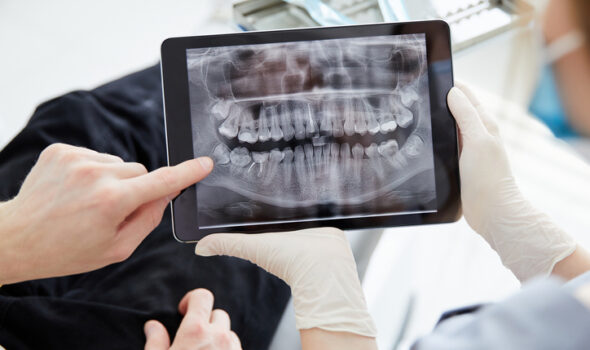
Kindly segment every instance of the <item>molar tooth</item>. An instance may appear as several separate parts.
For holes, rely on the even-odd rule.
[[[235,147],[230,153],[230,159],[231,163],[235,165],[240,167],[244,167],[250,163],[251,159],[249,152],[246,148],[242,147]]]
[[[218,130],[220,134],[228,138],[235,138],[238,134],[238,130],[240,111],[238,106],[232,105],[230,109],[230,113],[224,122],[219,126]]]
[[[390,113],[382,113],[380,116],[380,130],[382,133],[386,133],[394,131],[397,127],[397,124],[392,114]]]
[[[262,106],[260,112],[258,123],[258,138],[261,142],[265,142],[271,139],[271,132],[269,127],[269,123],[268,116],[269,112],[272,112],[272,107],[268,106]]]
[[[214,148],[212,156],[216,165],[222,165],[226,164],[230,162],[230,151],[228,147],[224,144],[219,144]]]
[[[280,121],[281,129],[283,134],[283,138],[287,141],[289,141],[293,138],[295,134],[295,130],[292,125],[291,123],[290,116],[290,110],[286,104],[281,105]]]
[[[411,87],[406,87],[402,89],[401,88],[400,95],[402,104],[407,107],[410,107],[413,102],[417,100],[418,100],[419,97],[416,91]]]
[[[412,135],[408,137],[408,138],[402,149],[405,154],[409,157],[413,158],[417,156],[421,153],[424,146],[424,141],[419,136],[415,135]]]
[[[232,103],[227,100],[220,99],[212,106],[211,111],[215,116],[218,120],[223,120],[228,117],[231,105],[231,104]]]
[[[389,140],[384,142],[382,142],[378,147],[378,153],[385,157],[390,157],[394,155],[400,149],[396,140]]]
[[[265,163],[267,162],[269,157],[269,153],[267,152],[252,152],[252,158],[253,162],[252,164],[248,170],[249,171],[257,164],[259,168],[257,176],[260,177],[262,174],[265,167]]]
[[[258,142],[258,134],[255,121],[249,111],[245,111],[240,126],[240,130],[238,135],[238,139],[243,142],[246,142],[252,144]]]
[[[400,105],[396,112],[395,118],[397,122],[398,125],[403,128],[407,128],[411,124],[413,120],[413,116],[412,112],[408,109]]]
[[[352,155],[354,159],[362,159],[364,154],[364,150],[361,144],[357,143],[353,146],[352,151]]]

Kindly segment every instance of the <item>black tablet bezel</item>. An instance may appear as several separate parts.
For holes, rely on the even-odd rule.
[[[255,226],[223,228],[224,232],[240,233],[247,232],[263,232],[293,230],[322,226],[331,226],[343,229],[355,229],[455,222],[461,217],[457,132],[455,122],[447,107],[446,96],[453,84],[453,75],[449,24],[442,20],[424,21],[300,29],[171,38],[164,41],[161,48],[161,62],[168,158],[169,165],[175,165],[194,157],[193,148],[186,55],[186,50],[194,48],[318,40],[374,36],[424,33],[426,38],[432,130],[438,212],[345,219],[323,219],[285,224],[268,224]],[[207,234],[219,232],[219,229],[199,229],[198,223],[196,186],[190,186],[171,202],[174,238],[182,242],[196,242]]]

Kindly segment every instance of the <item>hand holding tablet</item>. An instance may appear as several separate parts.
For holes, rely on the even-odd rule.
[[[460,211],[457,160],[457,139],[455,125],[445,103],[446,94],[452,85],[452,71],[448,26],[442,21],[420,22],[248,33],[169,39],[162,45],[162,62],[169,161],[171,165],[197,156],[209,156],[215,160],[215,168],[208,178],[187,190],[173,202],[174,233],[180,241],[196,241],[206,234],[216,232],[267,232],[329,225],[344,229],[449,222],[457,219]]]

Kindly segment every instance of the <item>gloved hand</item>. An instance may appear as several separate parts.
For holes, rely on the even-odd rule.
[[[462,148],[459,165],[460,169],[463,210],[467,223],[486,240],[499,255],[504,265],[512,271],[521,282],[537,275],[549,274],[557,263],[574,252],[576,248],[576,242],[553,222],[548,216],[534,207],[521,193],[512,174],[505,149],[502,144],[496,122],[477,100],[467,87],[452,88],[448,95],[448,105],[459,126]]]
[[[199,241],[196,247],[196,254],[202,256],[227,255],[247,259],[283,280],[291,287],[296,317],[296,324],[298,329],[320,328],[328,331],[352,333],[369,337],[376,337],[376,328],[368,312],[351,249],[343,232],[334,228],[316,228],[298,231],[260,234],[216,234],[208,236]]]

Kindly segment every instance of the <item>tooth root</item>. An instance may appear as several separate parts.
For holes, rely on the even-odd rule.
[[[295,172],[299,188],[302,190],[306,189],[308,176],[305,170],[305,154],[302,146],[295,146],[294,154],[295,164]]]
[[[340,156],[342,160],[347,160],[351,158],[351,152],[350,147],[348,143],[343,143],[340,148]]]
[[[422,151],[424,147],[424,141],[419,136],[415,135],[411,135],[406,141],[402,149],[403,149],[404,154],[405,154],[409,157],[413,158],[419,155]]]
[[[270,133],[271,137],[274,141],[278,141],[282,139],[283,137],[283,133],[280,127],[279,122],[279,117],[275,112],[271,115],[266,114],[270,121]]]
[[[390,113],[384,113],[380,115],[380,130],[382,133],[386,133],[394,131],[397,127],[397,124],[392,114]]]
[[[394,155],[400,149],[396,140],[387,140],[389,141],[382,142],[378,147],[378,152],[383,156],[388,158]]]
[[[248,150],[246,148],[242,147],[235,147],[230,153],[230,159],[231,163],[239,167],[243,167],[247,166],[250,162],[251,161],[251,157]]]
[[[337,143],[334,143],[330,144],[330,155],[331,159],[335,162],[337,162],[339,157],[340,151],[340,147]]]
[[[214,161],[216,165],[222,165],[226,164],[230,162],[230,151],[228,147],[224,144],[219,144],[214,148],[212,156]]]
[[[238,135],[239,115],[238,107],[234,105],[230,109],[229,115],[223,123],[219,126],[218,130],[220,134],[228,138],[234,138]]]
[[[304,147],[306,165],[308,173],[312,176],[313,176],[314,172],[314,161],[313,146],[309,144],[305,144]]]
[[[269,125],[268,115],[269,109],[271,107],[267,107],[263,106],[260,113],[258,123],[258,137],[259,141],[264,142],[268,141],[271,137],[271,133]]]
[[[281,130],[283,134],[283,138],[287,141],[289,141],[293,138],[295,134],[295,130],[292,125],[291,123],[290,116],[290,111],[287,105],[283,105],[281,109],[280,118],[280,122]]]
[[[293,162],[294,154],[291,148],[287,147],[283,152],[283,159],[282,163],[283,173],[283,180],[285,185],[287,189],[291,188],[291,181]]]
[[[268,166],[266,174],[265,179],[262,183],[266,185],[268,184],[273,180],[276,175],[278,170],[279,164],[283,159],[284,156],[282,152],[281,153],[278,149],[274,149],[270,151],[269,157]]]
[[[305,122],[306,134],[307,137],[311,137],[317,133],[319,129],[314,117],[311,106],[307,105],[303,110]]]
[[[395,118],[398,125],[403,128],[406,128],[411,125],[413,120],[413,116],[412,112],[408,109],[404,107],[400,106],[396,114]]]
[[[370,161],[372,165],[372,167],[380,180],[384,180],[384,173],[382,164],[379,158],[378,146],[374,143],[373,142],[370,146],[365,149],[365,152]]]
[[[249,112],[245,112],[242,118],[242,122],[240,126],[240,130],[238,136],[238,138],[240,141],[252,144],[258,142],[258,132],[254,120]]]
[[[262,174],[266,166],[265,162],[267,162],[269,157],[269,153],[267,152],[252,152],[252,157],[253,163],[250,169],[249,170],[255,165],[259,166],[258,167],[258,171],[257,175],[259,178]]]
[[[314,163],[316,168],[320,174],[323,174],[323,170],[324,162],[323,157],[324,159],[323,151],[323,147],[325,146],[314,146],[313,149]]]
[[[331,119],[330,113],[326,107],[321,113],[320,118],[319,127],[319,131],[323,134],[328,136],[332,134],[332,130]]]

